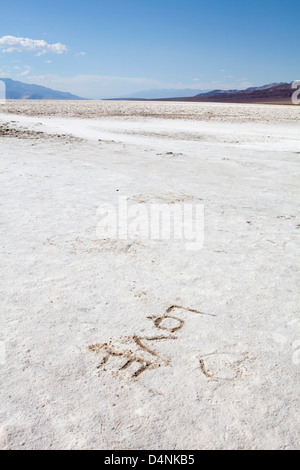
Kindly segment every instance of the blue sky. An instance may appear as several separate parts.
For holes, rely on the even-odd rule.
[[[0,76],[42,85],[75,93],[90,98],[122,96],[136,91],[159,88],[189,88],[202,89],[225,88],[242,88],[274,82],[300,79],[299,47],[300,43],[300,0],[254,0],[246,2],[241,0],[217,0],[210,2],[199,0],[104,0],[68,1],[12,0],[0,4]]]

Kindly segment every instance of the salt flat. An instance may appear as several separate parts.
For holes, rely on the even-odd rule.
[[[96,102],[15,102],[0,106],[1,248],[1,320],[0,341],[2,345],[0,405],[0,447],[7,449],[299,449],[299,392],[300,336],[299,301],[299,209],[300,107],[294,106],[233,105],[180,103]],[[99,208],[108,203],[117,205],[120,197],[127,197],[130,203],[141,204],[163,203],[169,206],[199,202],[205,207],[205,244],[200,251],[187,251],[181,240],[99,239],[96,228],[99,222]]]

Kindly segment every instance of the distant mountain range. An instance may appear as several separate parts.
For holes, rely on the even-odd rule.
[[[273,83],[258,87],[252,87],[242,90],[225,90],[217,89],[209,91],[205,90],[181,89],[183,90],[173,89],[151,90],[132,94],[126,97],[115,99],[118,100],[133,100],[156,101],[169,101],[202,102],[246,103],[264,103],[269,104],[273,103],[282,104],[291,104],[291,97],[294,91],[291,86],[291,83],[284,83]]]
[[[114,98],[114,100],[128,100],[126,99],[133,100],[152,100],[159,99],[176,98],[189,97],[193,97],[198,94],[206,93],[210,90],[192,89],[186,88],[188,89],[155,89],[142,91],[138,92],[125,96],[121,98]]]
[[[173,89],[151,90],[135,93],[123,98],[118,98],[115,100],[134,100],[157,101],[213,102],[234,103],[264,103],[291,104],[291,97],[294,91],[291,86],[291,83],[273,83],[259,87],[253,87],[242,90],[221,90],[219,89],[210,91],[204,90],[182,89],[183,90]],[[85,99],[69,93],[50,89],[42,86],[20,82],[7,78],[0,78],[6,85],[6,99],[41,100],[82,100]]]
[[[32,84],[28,84],[7,78],[0,78],[0,80],[4,82],[6,87],[6,99],[19,100],[19,99],[32,100],[80,100],[84,99],[75,95],[65,92],[58,91],[48,88],[37,85]]]
[[[162,101],[175,101],[198,102],[211,102],[234,103],[240,103],[285,104],[291,104],[291,97],[295,90],[291,88],[291,83],[273,83],[271,84],[259,87],[253,87],[242,90],[213,90],[209,92],[199,94],[193,97],[184,97],[168,99],[168,98]]]

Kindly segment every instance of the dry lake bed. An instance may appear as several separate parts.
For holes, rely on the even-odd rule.
[[[300,106],[292,106],[135,102],[49,102],[9,101],[0,106],[1,269],[0,273],[1,309],[0,349],[0,448],[5,449],[155,449],[159,450],[230,449],[299,449],[299,374],[300,370],[299,249]],[[204,207],[203,238],[200,249],[189,250],[184,240],[136,236],[100,238],[99,229],[105,207],[117,207],[124,200],[142,210],[159,204],[168,209],[197,205]]]

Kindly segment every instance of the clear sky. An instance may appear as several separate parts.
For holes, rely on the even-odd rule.
[[[243,88],[275,82],[300,79],[299,49],[300,45],[300,0],[217,0],[213,1],[193,0],[50,0],[2,0],[0,6],[0,76],[72,92],[90,98],[122,96],[135,91],[159,88],[193,88],[197,89],[230,88]]]

